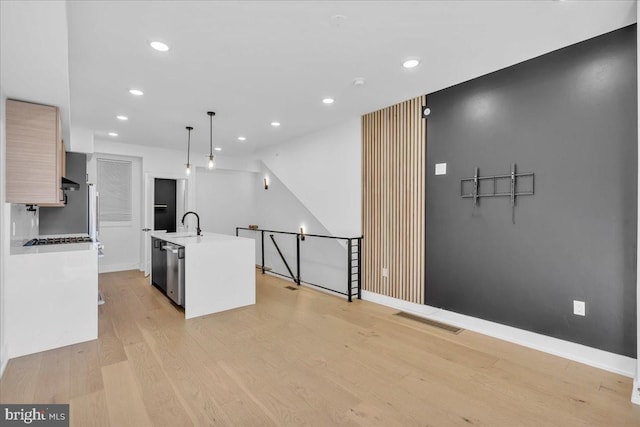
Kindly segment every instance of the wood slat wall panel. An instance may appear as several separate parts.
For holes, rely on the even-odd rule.
[[[425,200],[424,187],[425,171],[426,123],[421,116],[426,97],[422,96],[362,116],[362,219],[364,240],[362,252],[363,262],[362,272],[363,278],[362,286],[365,290],[416,303],[424,303],[424,243]],[[382,277],[382,268],[389,268],[389,278]]]

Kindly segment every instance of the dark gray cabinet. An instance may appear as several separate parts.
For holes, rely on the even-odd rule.
[[[152,272],[151,276],[152,284],[166,294],[167,289],[166,282],[166,257],[162,247],[167,243],[160,239],[152,237]]]

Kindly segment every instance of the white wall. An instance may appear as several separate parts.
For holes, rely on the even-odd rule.
[[[257,190],[255,202],[257,210],[257,224],[263,229],[280,231],[297,232],[303,225],[306,234],[333,235],[317,218],[314,212],[304,205],[274,173],[265,167],[262,172],[256,176],[254,186]],[[301,271],[301,280],[341,292],[346,292],[347,268],[346,243],[331,239],[308,237],[300,245]],[[296,264],[296,236],[274,234],[275,239],[284,255],[294,275],[297,275]],[[270,267],[276,272],[288,276],[288,272],[269,236],[269,233],[265,233],[265,266]],[[240,236],[256,238],[256,263],[261,264],[260,233],[242,230]],[[269,175],[269,189],[264,191],[263,177]],[[329,205],[334,202],[330,196],[324,201]],[[344,237],[357,237],[359,234]]]
[[[295,232],[304,224],[306,233],[350,237],[361,236],[361,129],[360,116],[332,128],[269,147],[258,152],[255,157],[263,162],[263,167],[256,180],[255,187],[262,190],[255,194],[259,228]],[[301,280],[346,293],[347,283],[347,265],[346,242],[313,238],[307,238],[301,245]],[[292,271],[296,276],[296,238],[275,234],[275,238]],[[269,236],[265,233],[265,265],[279,273],[289,275],[279,256]],[[260,238],[256,232],[256,262],[260,264]],[[266,175],[269,180],[269,189],[264,191],[263,180]],[[249,236],[251,232],[244,231],[242,235]]]
[[[332,235],[359,236],[361,232],[361,125],[359,117],[349,120],[341,125],[274,146],[258,152],[256,157],[266,165],[320,222]]]
[[[196,203],[196,212],[200,215],[201,228],[206,231],[230,235],[235,235],[235,227],[245,227],[257,221],[257,216],[255,200],[257,172],[256,172],[197,168]]]

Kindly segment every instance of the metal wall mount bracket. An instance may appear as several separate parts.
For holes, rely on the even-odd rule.
[[[461,179],[460,189],[461,197],[473,199],[473,205],[477,206],[481,197],[509,197],[512,210],[512,223],[515,224],[515,209],[517,196],[527,196],[534,195],[535,189],[535,176],[533,172],[523,173],[517,173],[516,163],[512,163],[510,174],[486,176],[482,177],[479,174],[479,168],[474,168],[474,176]],[[530,178],[530,187],[525,190],[518,190],[518,183],[519,179],[527,179]],[[499,182],[508,180],[509,186],[509,191],[498,191]],[[490,181],[492,184],[489,191],[483,191],[481,183]]]

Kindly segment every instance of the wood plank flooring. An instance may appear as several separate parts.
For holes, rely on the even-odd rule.
[[[293,291],[285,289],[291,282],[265,275],[257,274],[257,305],[185,321],[184,315],[137,271],[102,274],[99,283],[107,303],[99,308],[100,339],[10,360],[0,384],[0,403],[70,403],[72,426],[323,426],[343,425],[359,426],[640,426],[640,408],[630,403],[631,379],[468,331],[456,335],[419,322],[393,315],[397,311],[360,300],[350,304],[346,300],[303,288]]]

